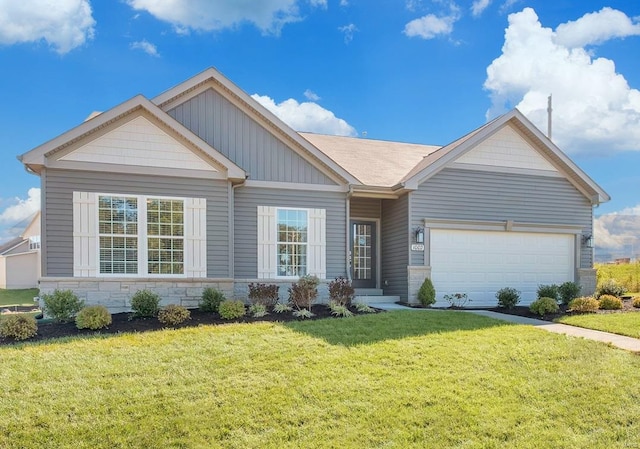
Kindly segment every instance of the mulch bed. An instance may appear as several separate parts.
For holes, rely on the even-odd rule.
[[[24,342],[41,341],[55,338],[112,334],[144,332],[159,330],[169,328],[154,318],[131,318],[131,313],[112,314],[112,324],[107,328],[98,330],[78,329],[74,323],[68,323],[38,322],[38,330],[36,335]],[[225,320],[220,318],[218,314],[203,312],[198,309],[191,309],[191,319],[173,328],[195,327],[202,325],[213,325],[233,323],[277,322],[301,321],[290,312],[280,313],[272,313],[260,318],[254,318],[248,315],[236,320]],[[312,305],[314,316],[304,320],[315,320],[335,317],[326,305]],[[0,345],[8,345],[18,343],[13,340],[0,337]],[[349,308],[355,314],[360,314],[353,308]],[[375,308],[376,312],[382,311]]]

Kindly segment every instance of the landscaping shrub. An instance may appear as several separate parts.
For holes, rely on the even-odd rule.
[[[145,289],[136,291],[131,300],[131,307],[136,317],[156,317],[159,311],[160,296],[153,292]]]
[[[279,296],[279,286],[274,284],[254,283],[250,283],[248,286],[249,291],[248,296],[249,301],[253,304],[262,304],[268,307],[273,307],[278,302]]]
[[[499,290],[495,295],[498,301],[498,306],[502,308],[511,309],[519,303],[520,299],[520,292],[514,288],[506,287]]]
[[[112,317],[107,308],[102,305],[92,305],[83,308],[79,311],[75,319],[77,329],[88,329],[95,330],[104,328],[112,323]]]
[[[162,308],[158,313],[158,319],[162,324],[170,326],[175,326],[180,324],[191,318],[190,317],[190,311],[183,306],[174,304],[170,304]]]
[[[634,297],[632,300],[632,304],[634,308],[640,308],[640,297]]]
[[[307,309],[310,311],[312,303],[316,298],[318,293],[316,288],[319,284],[319,280],[316,276],[310,275],[306,275],[299,278],[298,282],[293,284],[288,290],[290,303],[297,309]]]
[[[246,312],[244,303],[239,300],[226,300],[220,303],[218,312],[221,318],[229,320],[239,318],[245,315]]]
[[[268,313],[266,305],[260,303],[256,303],[249,306],[249,313],[252,317],[257,318],[263,317],[267,315]]]
[[[542,297],[530,304],[530,311],[541,316],[551,313],[556,313],[559,309],[557,302],[554,298],[546,297]]]
[[[367,304],[363,302],[362,302],[357,301],[354,305],[357,311],[361,313],[374,313],[376,309],[374,309]]]
[[[280,313],[289,312],[293,310],[291,306],[289,304],[281,303],[276,303],[273,308],[274,313]]]
[[[203,289],[201,300],[199,306],[200,310],[206,312],[217,313],[220,303],[225,300],[224,294],[220,291],[210,287],[206,287],[208,288]]]
[[[447,301],[450,305],[450,307],[455,308],[461,308],[465,306],[467,302],[472,301],[468,297],[466,293],[455,293],[451,294],[443,295],[443,299]]]
[[[0,322],[0,337],[9,338],[17,341],[29,339],[37,334],[37,323],[35,318],[31,315],[20,314],[6,315]]]
[[[543,298],[551,298],[557,301],[558,299],[558,294],[559,286],[555,284],[551,284],[547,285],[539,285],[537,291],[537,295],[538,299]]]
[[[333,300],[329,302],[328,306],[331,311],[331,314],[335,316],[346,317],[348,317],[353,316],[353,312],[350,311],[347,306],[338,302],[334,302]]]
[[[600,296],[599,301],[599,306],[601,310],[617,310],[622,309],[623,304],[621,299],[615,296],[611,295],[605,295]]]
[[[46,294],[42,295],[45,313],[53,318],[55,322],[60,322],[64,323],[73,321],[76,314],[81,310],[85,303],[76,296],[71,290],[60,290],[56,289],[52,294]]]
[[[598,299],[603,295],[609,295],[613,296],[618,297],[622,296],[625,292],[624,287],[618,283],[615,279],[608,279],[601,283],[597,288],[594,296]]]
[[[436,301],[436,292],[432,282],[430,278],[426,278],[422,284],[418,292],[418,299],[422,306],[427,307],[433,305]]]
[[[569,302],[568,309],[573,312],[585,313],[590,312],[596,312],[599,308],[600,304],[595,298],[591,297],[579,297],[581,298],[576,298]]]
[[[347,307],[350,306],[352,301],[355,294],[355,290],[352,285],[351,281],[342,277],[338,277],[333,281],[330,282],[328,287],[330,300],[333,302]]]
[[[314,314],[308,309],[302,308],[304,309],[300,309],[293,311],[293,315],[297,317],[302,319],[309,318],[313,317],[316,314]]]
[[[558,292],[561,303],[567,305],[580,294],[581,286],[575,282],[569,281],[562,283],[558,288]]]

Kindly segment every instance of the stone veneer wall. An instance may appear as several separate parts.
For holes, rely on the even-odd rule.
[[[67,290],[73,290],[79,298],[85,301],[86,305],[105,305],[111,313],[130,312],[130,299],[137,290],[148,289],[158,293],[161,299],[161,305],[176,304],[191,308],[196,308],[201,298],[203,289],[207,287],[215,288],[223,292],[227,298],[232,298],[234,291],[234,281],[230,279],[177,279],[173,280],[148,278],[144,279],[135,278],[41,278],[40,283],[40,295],[53,293],[54,289]]]
[[[419,301],[417,297],[420,288],[425,279],[431,277],[431,266],[407,266],[408,276],[408,302],[417,304]]]

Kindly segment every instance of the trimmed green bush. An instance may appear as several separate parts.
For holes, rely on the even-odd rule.
[[[430,278],[426,278],[422,284],[418,292],[418,299],[422,306],[427,307],[433,305],[436,301],[436,292],[432,282]]]
[[[44,310],[46,314],[54,319],[54,321],[64,323],[73,321],[76,314],[81,310],[84,305],[84,302],[78,298],[74,292],[70,290],[60,290],[56,289],[52,294],[45,294],[41,296],[44,306]]]
[[[559,286],[555,284],[551,284],[547,285],[539,285],[537,291],[537,299],[544,298],[552,298],[557,302],[558,298],[558,294]]]
[[[200,310],[206,312],[217,313],[220,303],[225,300],[224,294],[220,291],[210,287],[206,287],[203,291],[201,299],[199,306]]]
[[[520,300],[520,292],[514,288],[510,287],[506,287],[499,290],[495,295],[498,301],[498,306],[501,308],[511,309],[517,305]]]
[[[640,308],[640,297],[634,297],[632,300],[632,304],[634,308]]]
[[[599,306],[601,310],[617,310],[622,309],[623,305],[622,300],[616,296],[610,295],[602,295],[599,299]]]
[[[546,297],[542,297],[530,304],[530,311],[541,316],[551,313],[556,313],[559,309],[557,302],[554,298]]]
[[[218,312],[221,318],[230,320],[239,318],[245,315],[246,312],[244,303],[239,300],[226,300],[220,303]]]
[[[255,318],[260,318],[265,316],[268,314],[267,307],[266,305],[260,303],[250,304],[248,311],[251,316]]]
[[[599,308],[600,304],[595,298],[591,297],[581,297],[573,299],[568,306],[569,311],[581,313],[596,312]]]
[[[18,314],[8,315],[0,320],[0,337],[9,338],[18,341],[25,340],[34,336],[37,334],[37,323],[35,318],[32,315]]]
[[[158,315],[160,299],[159,295],[149,290],[144,289],[136,291],[131,300],[131,307],[135,317],[154,317]]]
[[[558,288],[558,292],[561,303],[566,305],[570,303],[571,301],[579,296],[581,288],[581,286],[575,282],[568,281],[561,284]]]
[[[75,319],[77,329],[88,329],[95,330],[104,328],[112,323],[112,317],[107,308],[102,305],[93,305],[82,308],[78,313]]]
[[[189,319],[191,315],[189,310],[183,306],[174,304],[169,304],[161,309],[158,313],[158,320],[163,324],[169,326],[175,326],[180,324],[184,322]]]
[[[339,277],[334,280],[330,282],[328,287],[330,300],[334,303],[348,307],[350,306],[355,294],[355,290],[352,285],[351,281],[342,277]]]
[[[615,279],[608,279],[601,283],[597,288],[594,296],[598,299],[603,295],[611,295],[617,297],[622,296],[625,292],[624,287],[618,283]]]

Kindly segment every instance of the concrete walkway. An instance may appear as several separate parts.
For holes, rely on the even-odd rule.
[[[551,332],[608,343],[616,347],[627,350],[636,352],[640,352],[640,339],[633,338],[605,332],[541,320],[483,310],[466,310],[461,313],[471,313],[509,322],[518,324],[529,325]],[[393,303],[379,303],[372,306],[385,310],[402,310],[425,311],[437,312],[443,309],[425,309],[408,307]]]

